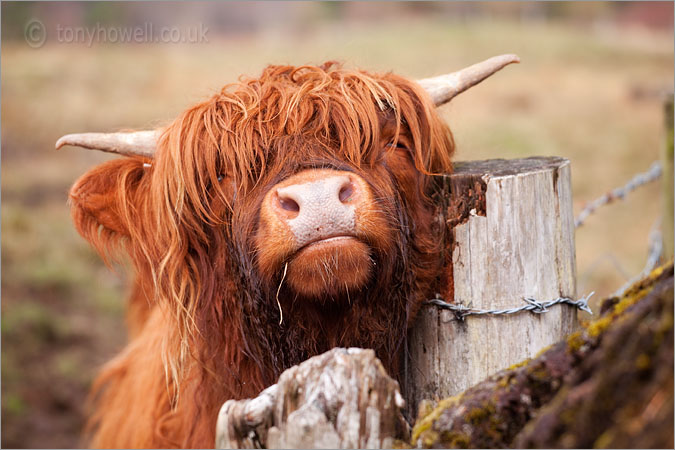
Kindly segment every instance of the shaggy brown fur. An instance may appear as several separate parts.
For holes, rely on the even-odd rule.
[[[107,162],[78,179],[70,194],[74,221],[80,233],[107,258],[118,250],[130,254],[138,275],[129,307],[130,342],[122,353],[104,367],[93,388],[94,411],[89,426],[92,447],[213,447],[217,410],[226,399],[251,397],[273,382],[285,368],[339,345],[373,348],[391,373],[397,375],[407,330],[422,300],[432,292],[440,267],[439,250],[433,238],[432,210],[427,194],[431,173],[451,172],[452,136],[437,115],[425,92],[413,82],[392,74],[370,74],[327,63],[322,66],[270,66],[257,78],[226,86],[220,93],[182,113],[163,133],[154,161],[126,158]],[[360,289],[319,294],[312,299],[300,298],[281,278],[288,256],[269,230],[260,225],[260,204],[271,187],[298,172],[312,167],[353,172],[368,184],[373,206],[363,239],[375,266]],[[280,321],[277,292],[284,319]]]

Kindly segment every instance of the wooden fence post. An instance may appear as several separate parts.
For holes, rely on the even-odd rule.
[[[408,439],[408,430],[400,410],[404,403],[399,391],[399,384],[388,376],[373,350],[336,348],[312,358],[283,372],[277,383],[264,390],[254,399],[227,401],[220,410],[216,427],[216,448],[372,448],[392,448],[394,438]]]
[[[576,298],[574,223],[572,205],[569,161],[555,156],[512,160],[494,160],[457,163],[454,173],[444,180],[450,189],[445,210],[445,223],[455,227],[447,231],[447,247],[452,254],[448,261],[448,285],[442,294],[447,301],[482,309],[514,308],[524,305],[523,296],[543,301],[564,297]],[[409,358],[406,365],[404,393],[411,414],[415,414],[419,401],[423,399],[438,400],[461,392],[497,371],[536,355],[540,350],[564,338],[577,327],[577,309],[566,305],[556,305],[544,314],[521,313],[514,315],[486,316],[470,316],[461,321],[456,321],[452,312],[428,305],[422,308],[408,339]]]

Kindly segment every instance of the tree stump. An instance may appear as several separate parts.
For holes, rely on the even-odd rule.
[[[404,402],[397,382],[388,376],[372,350],[337,348],[306,361],[285,371],[280,377],[278,383],[266,389],[255,399],[225,402],[219,413],[216,430],[216,448],[391,448],[394,438],[408,439],[408,429],[401,413]]]
[[[494,160],[457,163],[453,174],[442,177],[442,189],[437,195],[446,229],[445,237],[447,282],[441,294],[449,302],[482,309],[500,309],[524,306],[524,296],[544,302],[561,297],[576,298],[574,225],[569,160],[555,157],[537,157],[517,160]],[[540,350],[561,340],[577,328],[576,309],[565,305],[554,305],[544,314],[523,313],[512,315],[470,316],[459,322],[450,311],[427,305],[421,309],[408,340],[409,357],[405,370],[404,393],[413,416],[421,399],[439,400],[459,393],[496,372],[537,354]]]

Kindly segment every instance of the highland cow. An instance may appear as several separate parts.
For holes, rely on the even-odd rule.
[[[268,66],[261,76],[230,85],[206,101],[188,109],[164,130],[129,133],[67,135],[57,141],[57,148],[67,144],[123,154],[127,157],[104,163],[77,180],[70,193],[73,219],[78,231],[106,258],[128,253],[136,271],[134,289],[128,305],[129,344],[103,368],[92,389],[93,412],[89,421],[90,445],[100,447],[213,447],[217,412],[224,401],[255,396],[287,368],[334,347],[372,347],[390,373],[398,376],[408,327],[424,299],[433,293],[442,265],[429,192],[431,175],[451,172],[454,147],[451,133],[434,108],[516,59],[509,55],[495,58],[456,73],[415,82],[393,74],[372,74],[327,63],[321,66]]]

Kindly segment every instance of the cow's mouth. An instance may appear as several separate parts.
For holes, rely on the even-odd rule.
[[[367,282],[371,274],[373,265],[370,247],[357,237],[349,235],[339,235],[315,240],[306,244],[296,252],[289,262],[288,267],[287,279],[291,288],[297,293],[307,297],[335,297],[342,293],[362,288]]]
[[[359,239],[354,236],[348,235],[340,235],[324,238],[316,239],[304,245],[295,253],[294,258],[298,256],[304,252],[311,252],[323,247],[328,246],[336,246],[349,245],[353,243]]]

